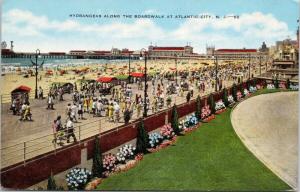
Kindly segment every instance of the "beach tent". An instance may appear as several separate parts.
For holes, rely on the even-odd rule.
[[[144,77],[144,73],[133,72],[132,74],[131,72],[131,76],[134,77],[138,77],[139,78]]]
[[[28,94],[31,90],[31,88],[27,86],[23,85],[20,86],[16,88],[12,91],[11,92],[11,101],[13,101],[13,100],[18,98],[22,100],[23,101],[29,100],[28,99]]]
[[[22,85],[14,89],[11,93],[23,92],[27,93],[31,91],[31,88],[24,85]]]
[[[53,71],[51,70],[47,70],[46,75],[53,75]]]
[[[117,80],[117,78],[113,77],[101,77],[96,80],[97,82],[106,83],[110,83]]]

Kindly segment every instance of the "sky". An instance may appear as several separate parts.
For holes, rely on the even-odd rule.
[[[6,41],[9,46],[9,41],[14,41],[14,51],[33,52],[38,48],[43,52],[58,51],[67,52],[71,50],[109,50],[113,48],[128,48],[132,50],[139,50],[143,48],[147,48],[150,44],[160,46],[183,46],[190,44],[196,53],[205,53],[207,44],[219,48],[259,48],[264,40],[268,46],[274,45],[276,41],[288,38],[296,39],[297,21],[299,17],[299,0],[181,0],[56,0],[2,0],[2,41]],[[164,18],[124,18],[124,15],[153,15],[164,16]],[[72,14],[92,14],[101,15],[101,18],[71,17]],[[176,15],[184,16],[186,15],[209,16],[212,18],[175,18]],[[108,18],[103,15],[119,15],[119,18]],[[235,18],[223,16],[238,16]],[[166,18],[171,14],[173,18]]]

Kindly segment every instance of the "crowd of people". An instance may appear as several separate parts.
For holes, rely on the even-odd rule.
[[[59,114],[57,118],[53,121],[53,126],[54,138],[53,142],[61,144],[63,139],[56,138],[63,138],[69,142],[71,136],[76,143],[75,128],[75,124],[80,120],[85,120],[90,118],[105,117],[107,122],[118,123],[122,122],[122,118],[126,124],[131,118],[141,118],[145,109],[154,113],[165,107],[171,107],[178,97],[184,99],[188,102],[194,96],[196,91],[201,95],[216,88],[220,90],[225,87],[225,82],[241,82],[247,75],[248,65],[228,65],[219,65],[216,81],[216,71],[214,66],[203,67],[198,71],[183,71],[176,73],[174,71],[150,76],[145,86],[143,78],[131,77],[130,82],[125,81],[121,81],[120,85],[115,85],[111,83],[101,83],[94,81],[81,81],[78,89],[76,83],[69,85],[66,87],[54,85],[50,88],[46,98],[47,104],[47,109],[54,109],[54,100],[57,100],[57,102],[64,101],[64,95],[68,93],[72,95],[71,99],[67,104],[65,110],[65,114]],[[13,114],[20,113],[22,120],[31,119],[30,106],[28,101],[20,104],[15,99],[12,104]],[[40,87],[38,91],[39,98],[43,99],[43,91]],[[146,98],[144,98],[144,85],[146,90]],[[62,115],[65,120],[63,121]],[[237,74],[241,74],[239,77]],[[17,106],[23,106],[18,108]]]

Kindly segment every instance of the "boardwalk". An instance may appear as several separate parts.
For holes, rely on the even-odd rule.
[[[68,103],[71,103],[71,95],[65,95],[65,101],[60,102],[56,101],[55,106],[55,110],[46,110],[46,100],[33,100],[31,103],[34,122],[22,122],[18,121],[19,116],[13,116],[9,110],[8,105],[4,104],[2,107],[2,119],[1,142],[2,146],[1,155],[1,166],[2,168],[25,160],[61,147],[52,143],[53,138],[51,125],[53,120],[59,115],[62,115],[62,119],[65,120],[66,118],[65,110]],[[121,118],[121,122],[119,123],[108,122],[107,117],[94,117],[90,114],[85,113],[84,116],[87,120],[79,120],[79,122],[75,124],[75,134],[77,138],[81,140],[124,124],[123,118]],[[186,102],[186,91],[183,98],[172,94],[172,105],[176,102],[177,105]],[[132,85],[133,93],[141,94],[143,97],[143,90],[138,90],[136,85]],[[201,95],[207,94],[214,91],[214,88],[209,88],[205,93],[201,93]],[[198,91],[194,89],[194,98],[199,95]],[[226,86],[230,86],[233,82],[226,82]],[[152,89],[152,85],[148,82],[150,92]],[[138,118],[135,113],[133,116],[133,120]],[[153,94],[149,94],[151,99],[153,98]],[[148,115],[152,114],[151,109],[148,114]],[[166,109],[166,105],[165,107],[160,110]]]

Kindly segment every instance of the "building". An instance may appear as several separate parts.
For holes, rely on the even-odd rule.
[[[148,52],[150,57],[165,57],[182,56],[189,56],[193,54],[193,47],[186,45],[188,46],[180,47],[162,47],[154,46],[150,45],[148,48]]]
[[[72,50],[68,53],[71,55],[81,55],[81,56],[86,54],[86,51],[84,50]]]
[[[296,63],[298,59],[298,44],[296,40],[292,40],[288,38],[282,41],[277,41],[276,44],[274,58],[276,60],[294,61]]]
[[[214,51],[213,52],[211,56],[217,56],[219,60],[220,59],[224,59],[228,60],[235,59],[242,59],[255,58],[259,58],[259,52],[255,49],[249,49],[243,48],[245,49],[218,49]]]

